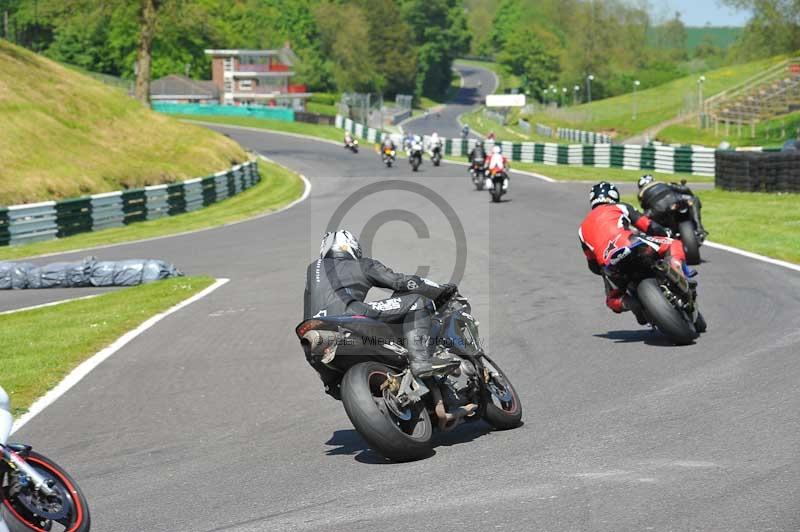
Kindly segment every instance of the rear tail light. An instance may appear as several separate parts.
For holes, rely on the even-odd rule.
[[[307,332],[312,330],[318,327],[324,323],[320,320],[316,320],[312,319],[302,322],[296,329],[296,333],[299,338],[302,338]]]

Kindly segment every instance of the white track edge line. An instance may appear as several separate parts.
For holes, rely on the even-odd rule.
[[[703,245],[740,255],[752,259],[757,260],[789,269],[800,272],[800,265],[754,253],[735,247],[706,240]]]
[[[214,226],[142,239],[126,241],[112,244],[103,244],[96,246],[22,257],[24,260],[51,257],[96,250],[149,242],[189,235],[202,232],[231,226],[256,220],[272,215],[277,214],[289,209],[308,198],[310,194],[312,186],[310,182],[304,175],[297,172],[266,157],[259,153],[258,157],[277,165],[298,175],[304,183],[304,191],[300,198],[277,210],[271,211],[240,220]]]
[[[54,387],[34,402],[26,413],[21,416],[15,421],[11,433],[12,434],[21,428],[46,408],[52,404],[73,387],[104,361],[141,334],[168,316],[203,298],[228,282],[228,278],[218,278],[213,284],[194,295],[182,301],[165,311],[150,318],[134,329],[124,334],[111,344],[80,364],[75,368]]]
[[[0,311],[0,315],[6,315],[26,311],[55,306],[75,301],[86,300],[91,299],[104,294],[94,294],[90,295],[72,298],[36,305],[14,309],[4,311]]]

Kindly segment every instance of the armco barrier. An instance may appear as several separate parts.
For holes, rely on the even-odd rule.
[[[257,161],[251,161],[214,175],[171,184],[151,186],[139,189],[112,192],[54,202],[50,201],[35,204],[0,207],[0,246],[21,244],[64,237],[83,232],[95,231],[197,210],[243,191],[260,182]]]
[[[686,173],[695,175],[714,176],[715,170],[714,149],[696,146],[638,145],[615,145],[607,143],[592,144],[588,143],[568,145],[564,144],[524,142],[520,143],[502,142],[503,151],[514,161],[543,163],[550,165],[576,165],[608,168],[610,167],[637,170],[649,170],[664,173]],[[380,139],[382,135],[380,131],[365,127],[341,116],[336,116],[336,125],[365,140]],[[445,155],[458,156],[466,156],[474,146],[476,140],[452,139],[443,139]],[[492,141],[487,141],[486,146],[491,147]],[[393,135],[399,141],[400,135]]]
[[[557,137],[560,139],[573,141],[585,144],[610,144],[612,141],[609,135],[588,131],[565,128],[557,128]],[[540,125],[537,124],[537,131]]]
[[[166,114],[176,114],[191,115],[200,117],[205,116],[242,116],[273,120],[293,122],[295,118],[294,112],[291,108],[277,107],[249,106],[241,106],[214,104],[183,104],[160,102],[154,102],[150,105],[154,111]]]

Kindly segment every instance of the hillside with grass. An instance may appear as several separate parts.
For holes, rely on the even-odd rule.
[[[536,112],[524,116],[533,123],[540,123],[555,127],[566,127],[611,133],[618,141],[649,130],[669,120],[676,118],[682,110],[696,108],[698,93],[697,83],[701,73],[697,73],[648,89],[592,102],[588,104],[558,108],[543,108],[537,105]],[[702,73],[706,79],[703,88],[704,97],[708,97],[734,86],[786,59],[784,55],[747,63],[728,66]],[[636,119],[633,118],[634,100],[636,104]]]
[[[182,123],[172,118],[152,112],[123,92],[0,39],[0,206],[69,197],[168,182],[205,175],[225,169],[246,159],[246,153],[232,140],[203,128]]]

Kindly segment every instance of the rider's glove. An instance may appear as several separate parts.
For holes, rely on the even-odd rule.
[[[441,292],[437,297],[435,302],[438,307],[450,300],[458,291],[457,285],[451,283],[448,283],[440,285]]]

